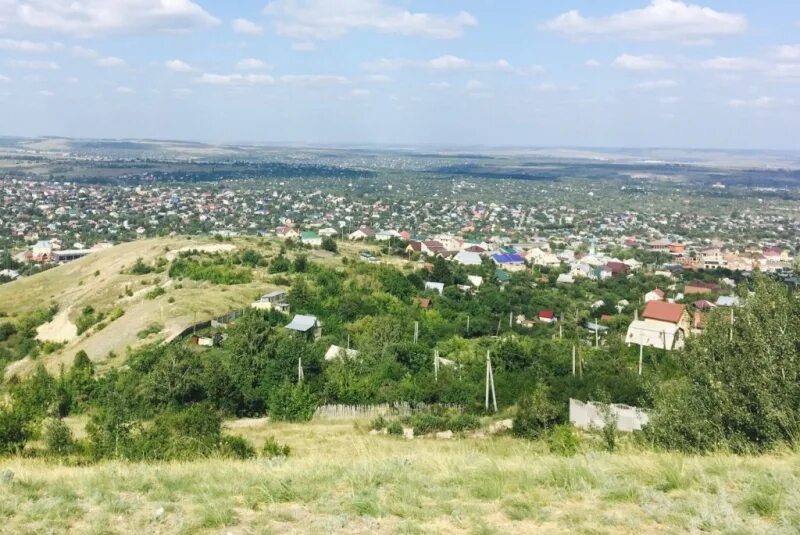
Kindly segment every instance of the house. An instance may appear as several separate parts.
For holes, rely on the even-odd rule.
[[[52,256],[52,261],[60,263],[64,263],[79,259],[84,257],[92,253],[93,251],[89,249],[72,249],[68,250],[59,250],[53,251]]]
[[[0,278],[8,279],[11,280],[15,280],[19,278],[20,276],[19,272],[15,270],[9,269],[4,269],[0,271]]]
[[[629,266],[624,263],[615,261],[608,261],[603,267],[603,269],[609,271],[612,276],[623,275],[627,274],[630,270]]]
[[[436,240],[426,240],[421,243],[421,252],[430,255],[434,255],[441,254],[447,251],[447,250],[442,243]]]
[[[526,269],[525,260],[522,256],[516,253],[498,253],[490,256],[497,266],[511,272],[523,271]]]
[[[284,313],[287,313],[289,309],[289,305],[286,301],[286,292],[282,290],[277,290],[264,295],[257,301],[251,304],[251,307],[259,310],[277,310]]]
[[[418,303],[420,307],[421,308],[425,310],[429,309],[431,306],[431,299],[427,298],[418,298]]]
[[[524,314],[520,314],[516,316],[515,320],[515,324],[526,328],[533,328],[536,323],[532,320],[527,320]]]
[[[399,233],[394,230],[390,230],[386,231],[380,231],[375,234],[375,239],[378,241],[389,241],[393,238],[399,237]]]
[[[482,284],[484,279],[480,276],[474,275],[469,275],[468,274],[467,279],[471,285],[472,284],[475,288],[479,288]]]
[[[317,340],[321,335],[321,324],[315,316],[309,315],[303,315],[297,314],[288,325],[284,326],[287,329],[303,335],[310,340]]]
[[[669,248],[672,243],[668,240],[660,239],[662,240],[658,240],[652,241],[648,244],[651,251],[660,252],[668,252]]]
[[[434,282],[425,282],[425,290],[432,290],[437,291],[441,296],[443,293],[444,287],[444,283]]]
[[[482,263],[482,259],[479,253],[462,250],[455,255],[452,260],[457,263],[467,266],[480,266]]]
[[[669,245],[668,249],[671,254],[675,256],[683,255],[685,252],[685,245],[681,243],[674,242]]]
[[[38,241],[31,249],[31,257],[32,261],[37,262],[46,262],[51,260],[54,248],[52,243],[50,241],[46,241]]]
[[[691,327],[689,315],[684,306],[678,304],[659,301],[651,301],[646,304],[645,309],[642,315],[643,320],[634,320],[629,327],[626,336],[626,343],[668,350],[673,350],[683,348],[685,338]]]
[[[327,227],[320,230],[319,231],[319,235],[322,237],[333,237],[338,236],[339,232],[335,229],[330,227]]]
[[[712,310],[710,309],[717,308],[715,304],[707,300],[697,300],[692,305],[696,310],[705,311]]]
[[[292,239],[296,239],[300,237],[300,233],[292,227],[286,226],[281,226],[275,229],[275,233],[276,237],[283,240]]]
[[[360,353],[356,350],[341,347],[336,345],[331,345],[326,352],[324,358],[328,362],[344,358],[352,358],[356,357]]]
[[[300,240],[303,244],[314,247],[318,247],[322,245],[322,239],[319,234],[313,231],[303,231],[300,236]]]
[[[556,284],[572,284],[574,283],[574,279],[572,275],[563,273],[559,274],[556,280]]]
[[[645,294],[644,299],[645,302],[658,301],[663,301],[665,297],[665,292],[658,288],[657,288]]]
[[[551,323],[556,321],[557,319],[554,312],[550,310],[542,310],[538,312],[538,321],[545,323]]]
[[[740,300],[738,296],[720,296],[716,302],[716,306],[723,307],[736,307],[740,305]]]
[[[499,284],[504,285],[510,282],[511,278],[510,274],[502,269],[495,269],[495,278]]]
[[[376,234],[375,230],[367,226],[362,226],[353,232],[349,234],[348,238],[351,240],[362,240],[367,239],[374,238]]]

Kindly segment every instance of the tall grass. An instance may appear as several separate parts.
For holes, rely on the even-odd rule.
[[[292,448],[289,458],[234,461],[220,459],[156,464],[108,463],[85,467],[68,467],[30,459],[15,458],[2,461],[0,468],[14,472],[9,481],[0,482],[0,532],[17,533],[251,533],[373,532],[378,533],[495,533],[578,532],[615,533],[683,532],[800,533],[800,456],[792,453],[761,457],[710,456],[689,457],[624,449],[620,454],[597,451],[566,458],[543,453],[547,447],[507,437],[453,440],[417,439],[410,441],[387,436],[373,436],[345,421],[307,424],[261,424],[253,426],[231,426],[231,432],[243,433],[256,446],[269,434]]]

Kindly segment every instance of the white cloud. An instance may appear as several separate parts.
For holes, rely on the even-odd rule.
[[[666,96],[664,97],[660,97],[659,99],[659,103],[662,104],[667,105],[671,105],[675,104],[680,101],[679,97],[671,96]]]
[[[32,70],[56,70],[60,69],[59,65],[53,61],[40,61],[18,60],[13,60],[9,63],[14,67]]]
[[[126,63],[123,59],[112,56],[103,56],[96,50],[76,45],[72,47],[72,52],[75,56],[92,61],[97,65],[103,67],[115,67],[125,65]]]
[[[613,66],[621,69],[637,71],[644,71],[670,69],[673,66],[667,61],[657,57],[648,55],[638,56],[627,54],[623,54],[614,59]]]
[[[120,94],[132,94],[136,92],[132,89],[128,87],[124,86],[120,86],[115,89],[115,93],[116,92]]]
[[[102,57],[96,60],[96,65],[103,67],[113,67],[122,66],[126,64],[125,60],[117,57],[111,56],[106,57]]]
[[[11,80],[8,76],[2,75],[0,75],[0,82],[8,82]]]
[[[542,71],[542,67],[534,66],[518,68],[513,66],[505,59],[500,59],[490,62],[475,62],[455,55],[445,55],[427,60],[415,60],[403,58],[383,58],[376,61],[362,63],[361,68],[370,71],[386,71],[410,69],[417,69],[441,72],[449,71],[456,72],[489,72],[494,71],[521,74],[534,74]]]
[[[588,39],[608,37],[648,41],[665,40],[675,40],[688,43],[706,41],[715,38],[743,33],[747,27],[747,19],[741,15],[716,11],[708,7],[688,3],[678,0],[654,0],[645,8],[625,11],[602,17],[584,17],[576,10],[569,11],[545,23],[545,28],[558,32],[575,39]]]
[[[649,90],[672,88],[678,85],[676,81],[669,79],[664,79],[662,80],[657,80],[645,81],[638,83],[634,86],[636,89]]]
[[[732,57],[719,56],[706,60],[701,63],[701,68],[720,71],[746,71],[759,69],[763,66],[761,62],[749,58],[739,57]]]
[[[429,84],[429,86],[435,89],[440,90],[444,90],[449,89],[453,86],[448,82],[444,81],[439,81],[437,82],[433,82]]]
[[[543,93],[570,92],[576,91],[577,87],[573,85],[560,85],[553,82],[542,82],[533,87],[535,91]]]
[[[213,26],[220,22],[192,0],[23,0],[3,0],[7,7],[5,23],[9,26],[20,26],[83,38],[101,35],[113,35],[152,31],[185,31]]]
[[[247,19],[241,18],[237,18],[232,21],[231,24],[233,30],[238,33],[249,35],[258,35],[263,33],[263,28],[258,24],[254,22]]]
[[[173,59],[165,62],[165,66],[169,69],[175,72],[186,73],[196,72],[198,70],[189,64],[179,59]]]
[[[53,91],[47,90],[40,90],[38,93],[40,96],[49,97],[55,96],[55,94]]]
[[[245,75],[237,73],[233,74],[225,74],[203,73],[200,77],[195,80],[197,83],[209,85],[226,86],[268,85],[274,84],[275,80],[272,76],[261,74],[247,74]]]
[[[796,61],[800,60],[800,44],[796,45],[784,45],[776,47],[776,57],[781,60],[792,61]]]
[[[369,82],[378,83],[387,83],[392,81],[392,78],[387,75],[383,74],[372,74],[365,76],[365,80]]]
[[[370,95],[370,91],[368,89],[356,88],[351,91],[350,95],[354,97],[361,98],[366,97]]]
[[[800,63],[779,63],[773,67],[769,73],[772,77],[785,80],[800,80]]]
[[[50,47],[47,43],[24,40],[17,40],[4,38],[6,39],[0,39],[0,50],[7,50],[15,52],[37,53],[50,51]]]
[[[602,66],[601,62],[595,59],[589,59],[583,64],[587,67],[594,68],[598,68]]]
[[[253,58],[247,58],[239,61],[236,66],[237,70],[251,71],[262,70],[266,70],[271,68],[268,64],[259,59]]]
[[[279,35],[303,42],[338,39],[351,31],[363,29],[386,33],[441,39],[450,39],[462,36],[466,28],[477,25],[477,20],[470,14],[464,11],[451,15],[444,15],[410,11],[400,6],[394,5],[384,0],[350,0],[333,2],[329,0],[272,0],[264,9],[264,13],[273,18],[276,30]]]
[[[316,50],[317,46],[315,42],[309,41],[303,42],[294,42],[291,46],[292,50],[300,52],[308,52]]]
[[[176,88],[172,90],[173,95],[178,96],[187,96],[192,94],[194,92],[190,89],[186,88]]]
[[[279,77],[280,83],[293,84],[307,86],[317,86],[340,85],[346,84],[349,82],[346,77],[337,75],[303,74],[299,75],[284,75]]]
[[[778,100],[776,98],[765,96],[749,99],[732,99],[728,101],[728,106],[736,108],[771,108],[778,104]]]
[[[472,79],[467,82],[466,87],[467,90],[472,91],[481,89],[485,87],[484,83],[478,80]]]

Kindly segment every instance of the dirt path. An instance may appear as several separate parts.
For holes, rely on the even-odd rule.
[[[42,325],[37,328],[37,339],[44,342],[68,342],[78,337],[77,328],[69,319],[69,315],[71,311],[72,307],[68,307],[67,309],[63,310],[56,314],[52,321]]]

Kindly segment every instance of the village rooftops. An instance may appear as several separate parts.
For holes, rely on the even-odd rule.
[[[317,327],[319,323],[317,318],[314,316],[297,314],[286,327],[287,329],[305,333]]]
[[[683,305],[659,301],[649,301],[645,307],[643,314],[643,318],[648,319],[676,324],[680,322],[684,313],[684,309]]]

